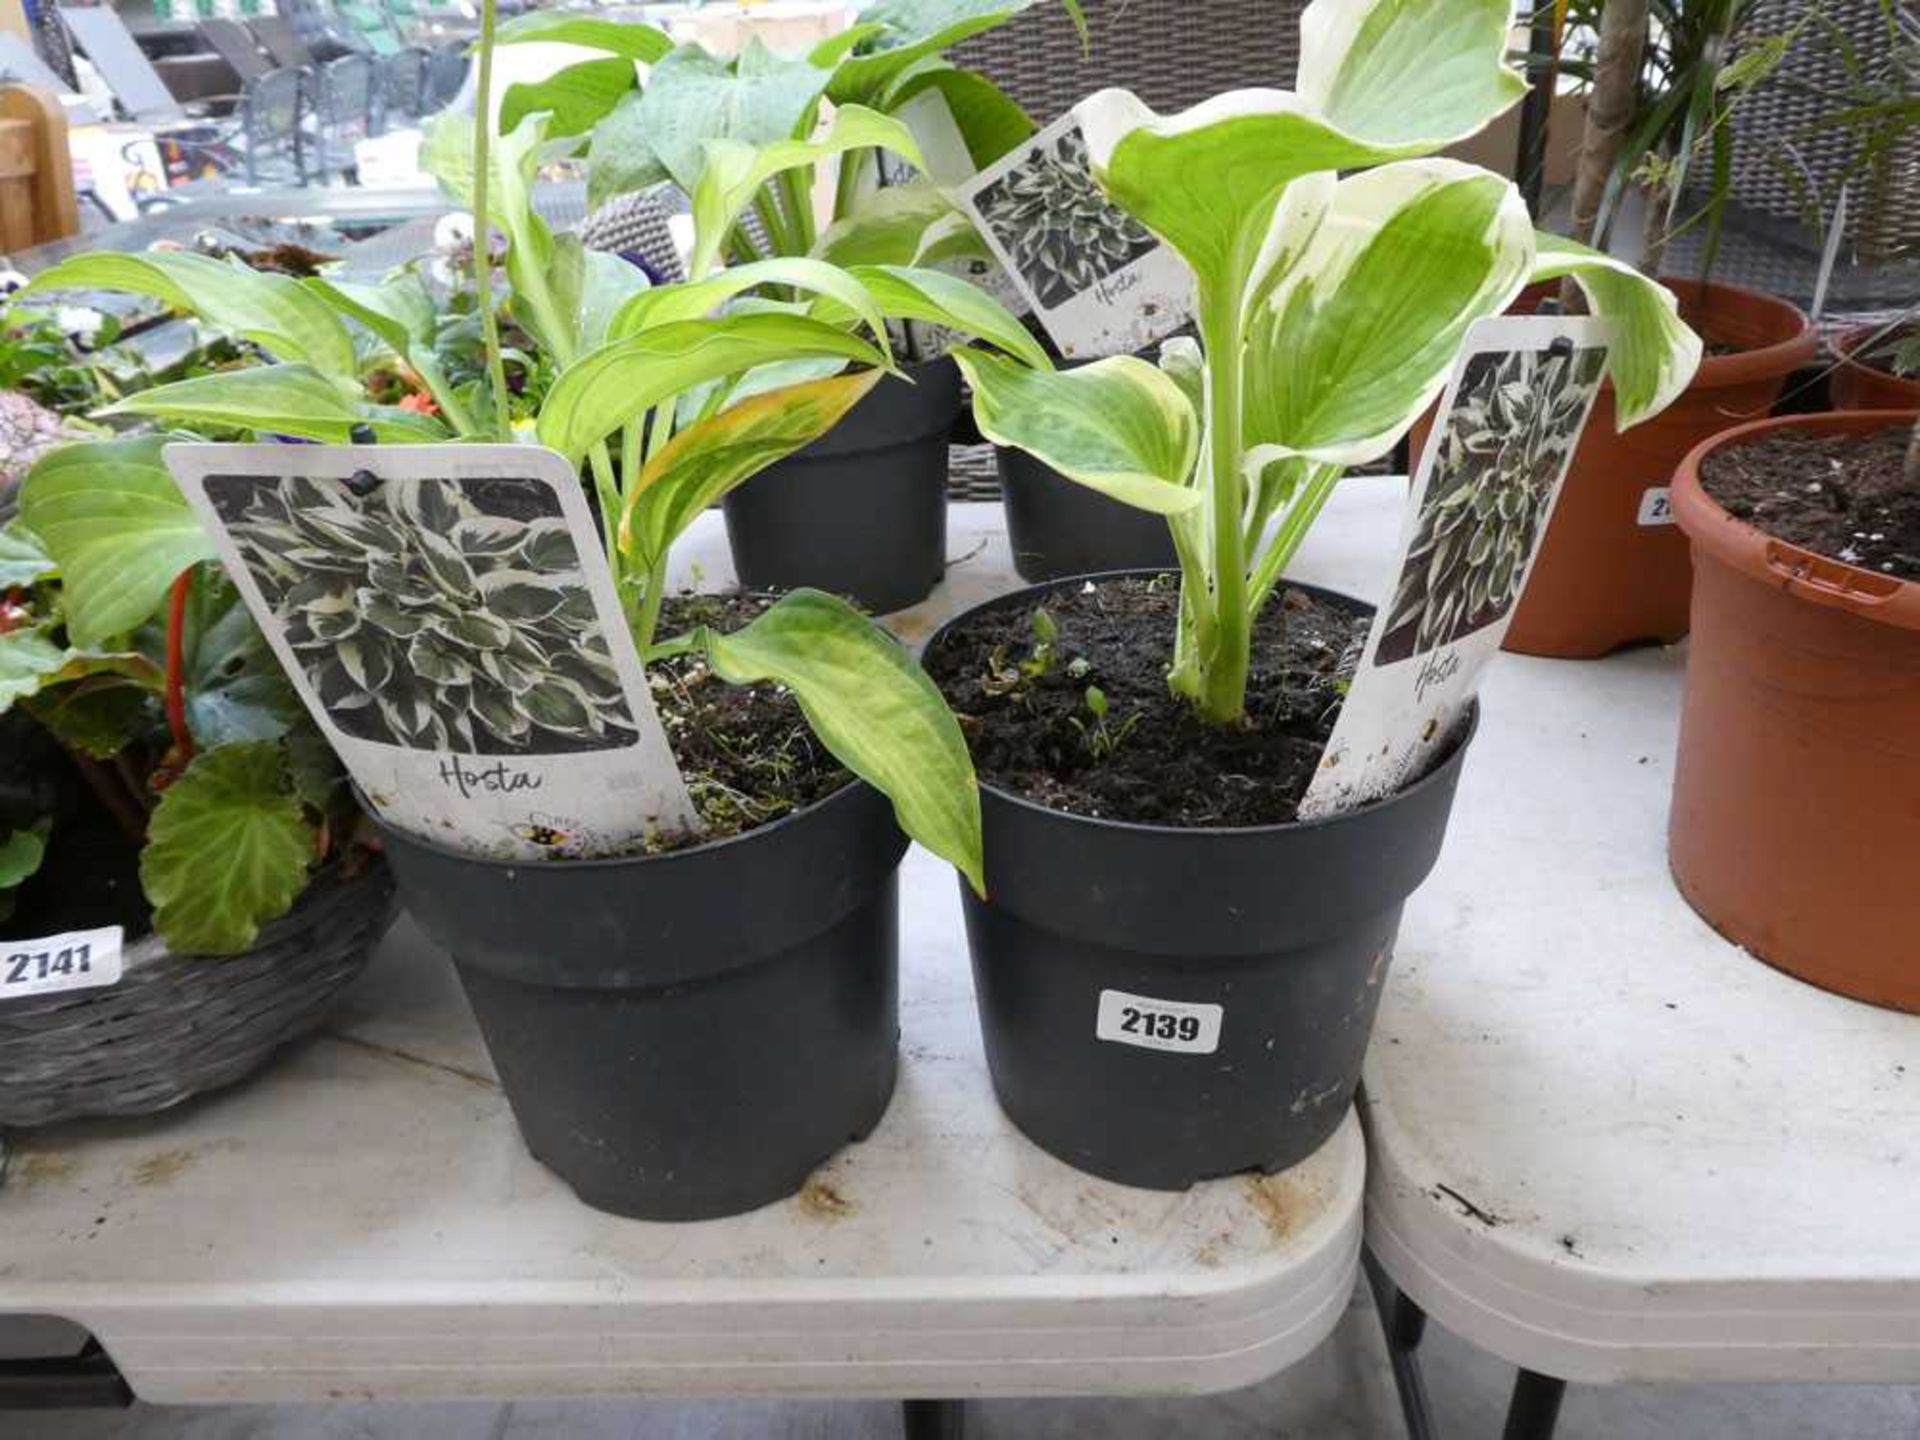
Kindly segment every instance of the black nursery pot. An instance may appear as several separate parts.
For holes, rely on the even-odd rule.
[[[383,826],[404,901],[431,939],[451,952],[527,1146],[593,1207],[638,1219],[688,1221],[746,1212],[798,1192],[815,1168],[880,1122],[895,1083],[898,1028],[897,867],[907,845],[883,795],[857,782],[815,806],[748,834],[671,854],[627,859],[509,864],[470,857]]]
[[[1072,481],[1023,451],[997,446],[996,456],[1014,565],[1021,578],[1037,583],[1072,576],[1128,569],[1168,569],[1178,562],[1167,517],[1129,506]]]
[[[959,368],[948,358],[911,368],[912,382],[888,375],[827,435],[730,492],[722,503],[737,579],[748,590],[779,590],[807,586],[849,597],[872,613],[889,613],[922,601],[945,574],[948,438],[962,405]]]
[[[1004,1112],[1037,1144],[1079,1169],[1121,1183],[1167,1191],[1243,1170],[1278,1171],[1306,1159],[1338,1129],[1356,1088],[1404,903],[1436,861],[1476,715],[1448,755],[1428,775],[1389,798],[1335,818],[1264,827],[1204,829],[1116,823],[1048,809],[982,782],[987,902],[961,884],[984,1042],[995,1091]],[[1029,589],[958,616],[932,638],[930,653],[977,614],[1035,601]]]

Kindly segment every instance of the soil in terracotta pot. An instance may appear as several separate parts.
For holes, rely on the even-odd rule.
[[[1842,562],[1904,580],[1920,580],[1920,492],[1904,484],[1902,471],[1910,427],[1896,424],[1866,436],[1783,430],[1756,441],[1714,451],[1702,462],[1701,486],[1730,514],[1779,539]]]
[[[851,781],[851,776],[815,737],[792,693],[774,684],[734,686],[713,675],[700,657],[688,655],[657,662],[648,667],[654,701],[695,805],[705,823],[705,833],[681,843],[704,843],[744,833],[832,795]],[[772,605],[778,596],[761,594],[671,596],[664,600],[659,635],[669,638],[704,624],[724,633],[742,628]]]
[[[1185,827],[1244,827],[1292,822],[1324,749],[1366,634],[1370,614],[1287,588],[1273,598],[1255,626],[1247,721],[1239,727],[1206,726],[1166,686],[1179,602],[1176,577],[1130,577],[1052,591],[1028,604],[995,609],[949,635],[927,667],[960,718],[982,781],[1052,808],[1096,818]],[[1097,687],[1107,701],[1104,720],[1089,709],[1088,687]],[[1037,607],[1050,618],[1052,639],[1044,644],[1033,623]]]

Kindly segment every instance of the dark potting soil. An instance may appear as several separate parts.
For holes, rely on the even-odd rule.
[[[742,834],[825,798],[852,782],[852,777],[814,736],[791,692],[771,683],[735,687],[713,675],[701,657],[687,654],[649,665],[655,703],[692,799],[705,824],[705,833],[662,846],[668,850]],[[669,638],[704,624],[724,633],[743,627],[776,602],[776,595],[739,593],[721,596],[689,594],[665,599],[658,634]]]
[[[1732,515],[1781,540],[1863,569],[1905,580],[1920,580],[1920,491],[1904,484],[1902,472],[1910,428],[1897,424],[1869,434],[1814,434],[1789,430],[1710,454],[1702,465],[1702,487]]]
[[[1255,625],[1247,721],[1231,728],[1206,725],[1166,685],[1178,612],[1177,577],[1115,579],[1054,590],[1035,603],[998,608],[951,632],[927,668],[959,716],[982,780],[1037,803],[1087,817],[1183,827],[1245,827],[1292,822],[1329,737],[1371,617],[1364,608],[1335,605],[1291,588],[1276,594]],[[1036,608],[1043,608],[1053,624],[1053,640],[1041,653],[1034,622]],[[1089,686],[1106,697],[1104,720],[1089,710]]]

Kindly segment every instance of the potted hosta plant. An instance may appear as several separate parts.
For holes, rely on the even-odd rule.
[[[34,465],[20,493],[20,513],[0,533],[0,921],[0,1072],[16,1078],[0,1101],[0,1123],[35,1124],[82,1114],[140,1114],[239,1078],[324,1017],[329,1001],[358,973],[391,916],[393,886],[384,862],[358,842],[357,814],[335,757],[304,715],[160,461],[156,436],[57,447]]]
[[[1677,886],[1704,919],[1751,953],[1818,986],[1920,1014],[1920,960],[1912,941],[1920,926],[1911,862],[1920,831],[1910,798],[1920,793],[1920,431],[1912,408],[1781,417],[1735,428],[1699,446],[1680,467],[1674,498],[1679,525],[1693,545],[1693,624],[1670,829],[1670,859]]]
[[[699,826],[658,830],[616,854],[599,853],[536,814],[513,837],[551,857],[501,859],[385,823],[386,843],[410,910],[455,960],[530,1148],[592,1204],[621,1213],[682,1220],[748,1209],[794,1192],[814,1166],[876,1123],[892,1091],[897,1033],[894,872],[910,833],[979,881],[979,806],[964,741],[939,695],[897,642],[843,601],[805,590],[778,600],[668,598],[671,546],[703,510],[765,466],[822,436],[893,370],[885,332],[891,318],[934,320],[1040,365],[1046,358],[1006,309],[960,279],[936,271],[775,256],[715,273],[712,263],[768,174],[896,127],[850,105],[821,140],[727,149],[694,190],[696,281],[651,288],[639,270],[549,230],[529,202],[552,112],[524,116],[505,135],[449,118],[428,136],[426,163],[506,240],[504,312],[490,263],[473,269],[481,370],[456,370],[446,346],[465,335],[410,272],[376,286],[272,276],[191,256],[80,256],[37,283],[115,287],[156,294],[244,337],[277,363],[130,396],[115,411],[337,444],[360,442],[228,525],[320,708],[358,713],[383,738],[420,748],[505,754],[534,730],[578,741],[616,724],[608,674],[614,643],[636,647]],[[589,629],[592,619],[553,574],[582,575],[565,529],[462,509],[461,491],[431,482],[357,494],[355,474],[389,445],[503,440],[524,427],[585,477],[627,637]],[[396,373],[413,389],[403,404],[376,403]],[[491,46],[482,41],[479,116],[486,117]],[[290,552],[295,532],[324,535]]]
[[[1617,397],[1605,390],[1556,507],[1540,557],[1505,643],[1509,649],[1549,656],[1590,658],[1637,640],[1675,641],[1687,633],[1690,571],[1686,541],[1673,524],[1668,495],[1676,465],[1689,450],[1714,433],[1768,414],[1792,372],[1814,360],[1818,339],[1809,317],[1786,299],[1712,278],[1723,215],[1732,184],[1733,115],[1786,54],[1788,37],[1765,30],[1769,11],[1756,0],[1682,0],[1656,6],[1659,23],[1649,26],[1649,0],[1579,0],[1570,13],[1570,31],[1599,36],[1592,67],[1567,62],[1592,80],[1572,203],[1574,237],[1607,248],[1629,196],[1637,194],[1645,216],[1640,269],[1664,278],[1669,239],[1689,229],[1703,237],[1697,270],[1664,280],[1680,299],[1682,316],[1707,339],[1707,352],[1686,392],[1659,417],[1626,431],[1610,422]],[[1809,27],[1819,6],[1810,6],[1795,25]]]
[[[551,107],[572,126],[593,131],[586,157],[591,204],[669,180],[691,197],[750,146],[777,155],[780,142],[812,140],[826,104],[835,108],[843,141],[827,148],[793,149],[743,190],[739,219],[690,270],[696,282],[713,263],[808,257],[842,263],[949,264],[987,260],[977,235],[926,180],[877,190],[883,155],[923,172],[927,166],[900,115],[915,104],[945,99],[963,155],[949,157],[964,173],[994,161],[1033,132],[1033,121],[986,77],[942,59],[945,49],[1029,9],[1034,0],[942,1],[870,6],[854,27],[802,56],[776,56],[754,41],[734,60],[717,58],[695,43],[679,47],[648,26],[550,14],[526,15],[503,28],[502,41],[564,40],[610,53],[507,94],[507,123],[527,108]],[[901,362],[832,432],[729,493],[724,504],[736,572],[749,588],[814,586],[851,597],[873,612],[893,611],[922,600],[945,572],[947,440],[963,408],[959,376],[952,363],[922,348],[917,331],[900,329],[892,336]],[[790,379],[806,372],[807,361],[775,372]],[[650,65],[644,81],[636,78],[635,59]],[[831,203],[817,205],[831,175]]]
[[[1040,371],[971,348],[958,350],[983,434],[1031,453],[1078,483],[1167,517],[1179,556],[1178,574],[1105,576],[1016,593],[958,617],[930,642],[926,664],[960,715],[982,778],[987,886],[963,896],[989,1060],[1001,1105],[1036,1142],[1084,1169],[1133,1184],[1176,1188],[1208,1175],[1294,1164],[1331,1135],[1351,1099],[1403,902],[1436,858],[1469,733],[1435,737],[1434,764],[1382,800],[1306,823],[1296,819],[1369,625],[1365,605],[1285,581],[1287,565],[1346,469],[1387,453],[1439,393],[1475,322],[1501,313],[1528,284],[1572,276],[1616,330],[1607,363],[1621,424],[1645,421],[1683,389],[1699,351],[1668,293],[1603,255],[1535,231],[1510,181],[1432,154],[1472,134],[1516,101],[1524,86],[1501,64],[1511,10],[1500,0],[1449,0],[1410,14],[1392,0],[1315,0],[1303,16],[1300,92],[1236,91],[1169,118],[1114,90],[1077,107],[1097,179],[1108,195],[1185,258],[1196,287],[1200,342],[1165,347],[1158,366],[1125,356],[1066,371]]]

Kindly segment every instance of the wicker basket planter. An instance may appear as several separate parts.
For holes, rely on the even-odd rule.
[[[110,987],[11,1001],[0,1010],[0,1126],[33,1126],[86,1116],[127,1116],[162,1110],[196,1094],[234,1083],[260,1066],[278,1047],[316,1028],[343,988],[358,975],[395,914],[394,885],[385,860],[377,858],[357,875],[341,881],[318,879],[289,914],[263,928],[258,946],[232,957],[175,956],[156,935],[127,946],[122,980]]]

